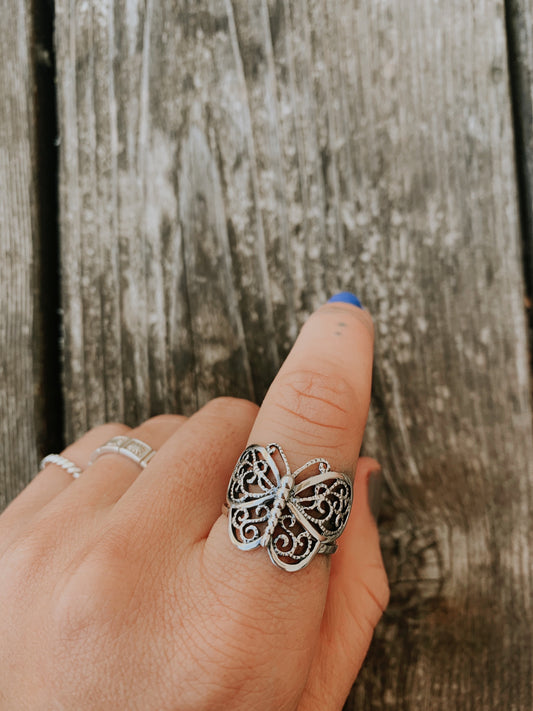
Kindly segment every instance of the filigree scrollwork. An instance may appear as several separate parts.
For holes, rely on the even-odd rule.
[[[323,550],[330,549],[344,529],[350,512],[352,499],[352,483],[346,475],[331,471],[329,463],[325,459],[314,458],[292,473],[283,450],[278,444],[273,443],[264,447],[260,445],[251,445],[244,450],[235,466],[228,488],[227,501],[229,512],[229,535],[233,543],[243,551],[261,546],[266,547],[273,563],[288,571],[298,570],[308,565],[315,555]],[[296,484],[295,479],[305,472],[309,473],[313,468],[318,469],[318,474],[304,478]],[[281,460],[282,474],[274,459],[274,455]]]

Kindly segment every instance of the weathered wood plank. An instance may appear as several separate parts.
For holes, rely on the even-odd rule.
[[[37,432],[39,425],[40,348],[34,299],[38,263],[35,220],[35,187],[33,169],[33,79],[31,58],[29,1],[16,3],[0,0],[0,16],[10,19],[0,24],[0,173],[0,448],[0,511],[29,481],[37,466]]]
[[[166,1],[58,1],[56,35],[61,136],[61,220],[65,326],[67,433],[69,440],[97,421],[116,417],[131,422],[165,409],[189,413],[213,395],[225,393],[260,399],[306,315],[339,287],[356,290],[375,316],[377,333],[374,399],[365,448],[383,461],[389,489],[381,531],[394,598],[347,709],[528,709],[532,707],[531,513],[533,448],[503,3],[495,0],[394,3],[339,0]]]

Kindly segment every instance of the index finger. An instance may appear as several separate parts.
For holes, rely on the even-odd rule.
[[[338,301],[325,304],[310,316],[304,325],[286,360],[268,390],[250,433],[247,444],[265,445],[276,442],[283,448],[292,472],[310,460],[319,457],[327,459],[333,472],[341,472],[353,477],[369,409],[373,353],[373,325],[369,314],[353,302]],[[258,627],[275,628],[275,617],[284,622],[280,627],[283,637],[281,655],[291,654],[291,639],[302,654],[310,656],[317,637],[327,592],[329,571],[328,556],[319,554],[303,569],[290,573],[273,565],[263,547],[245,551],[239,550],[229,540],[227,518],[219,517],[205,544],[204,554],[215,577],[220,570],[220,582],[228,591],[228,605],[234,604],[236,594],[241,613],[255,619]]]
[[[321,456],[329,460],[334,470],[353,474],[365,428],[370,399],[373,353],[373,325],[369,313],[352,303],[336,301],[327,303],[311,315],[304,325],[292,349],[268,391],[256,419],[247,444],[280,441],[294,470],[313,457]]]

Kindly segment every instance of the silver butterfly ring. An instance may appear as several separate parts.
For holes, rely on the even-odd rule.
[[[228,514],[230,539],[240,550],[250,550],[260,546],[266,547],[273,563],[284,570],[295,571],[306,567],[317,553],[334,553],[337,547],[335,542],[345,528],[352,504],[353,491],[351,480],[344,474],[332,471],[328,462],[321,458],[312,459],[292,473],[285,454],[280,444],[272,443],[266,446],[251,444],[244,450],[236,464],[228,486],[226,509]],[[314,468],[318,473],[295,482],[296,478],[305,472],[309,474]],[[284,474],[273,459],[278,454]]]

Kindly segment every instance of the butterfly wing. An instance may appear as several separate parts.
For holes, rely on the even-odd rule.
[[[331,543],[343,532],[351,508],[352,494],[352,485],[350,479],[344,475],[331,471],[329,463],[320,457],[309,461],[293,473],[294,478],[311,467],[318,467],[319,473],[300,482],[293,487],[281,516],[268,545],[269,554],[274,563],[286,570],[293,571],[306,567],[319,551],[322,543]]]
[[[346,525],[351,508],[353,492],[351,480],[345,475],[328,471],[306,479],[295,486],[288,501],[295,516],[305,528],[321,541],[329,543],[335,540],[343,531]]]
[[[229,535],[233,543],[242,550],[249,550],[262,544],[262,537],[268,522],[271,507],[281,480],[278,468],[272,457],[265,447],[258,445],[250,445],[244,450],[236,464],[229,483],[227,495]]]
[[[276,565],[288,571],[295,571],[306,567],[318,552],[322,541],[312,529],[302,524],[298,512],[289,499],[279,519],[276,527],[268,543],[268,552],[271,559]]]
[[[242,550],[250,550],[263,544],[263,535],[267,525],[270,513],[270,508],[272,500],[258,504],[253,501],[250,506],[230,507],[228,514],[228,522],[230,539],[236,546]]]

